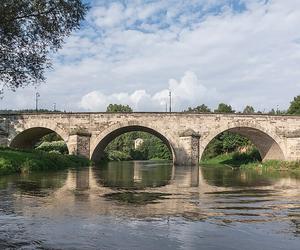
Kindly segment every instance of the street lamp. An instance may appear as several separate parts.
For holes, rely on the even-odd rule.
[[[171,108],[171,90],[169,90],[169,110],[170,114],[172,109]]]
[[[40,96],[39,92],[36,92],[35,98],[36,104],[36,112],[38,112],[38,101]]]

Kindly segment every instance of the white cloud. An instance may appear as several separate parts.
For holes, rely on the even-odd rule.
[[[105,111],[106,107],[111,103],[123,104],[130,105],[134,111],[164,111],[166,107],[166,104],[169,105],[169,89],[172,94],[172,107],[174,111],[182,111],[184,107],[197,105],[201,102],[205,102],[209,99],[215,100],[219,98],[215,89],[208,89],[202,85],[194,72],[187,71],[181,79],[180,81],[171,78],[167,87],[151,95],[145,90],[137,90],[131,93],[115,93],[110,95],[106,95],[99,91],[93,91],[83,96],[79,105],[83,109],[91,111]]]
[[[95,24],[99,26],[100,27],[106,27],[110,28],[120,24],[124,19],[124,14],[123,16],[124,9],[123,5],[119,3],[112,3],[108,8],[100,7],[96,7],[92,10],[91,14],[94,19]]]
[[[165,109],[163,103],[167,98],[170,85],[174,96],[174,109],[180,111],[190,106],[204,103],[213,108],[221,101],[233,105],[235,109],[242,110],[245,105],[252,105],[257,109],[286,108],[293,96],[299,94],[300,73],[299,69],[300,61],[300,0],[275,0],[266,2],[259,0],[208,0],[186,1],[182,0],[150,1],[134,0],[125,6],[122,1],[95,1],[83,29],[71,36],[57,56],[52,71],[48,73],[47,83],[39,87],[44,107],[51,106],[54,101],[59,108],[74,111],[78,109],[91,110],[105,110],[106,104],[117,102],[132,105],[135,110],[144,111],[150,110],[157,111]],[[15,93],[6,93],[1,104],[2,108],[27,107],[32,106],[35,89],[30,88],[25,90],[19,90]],[[232,2],[244,3],[246,9],[240,10],[232,8]]]

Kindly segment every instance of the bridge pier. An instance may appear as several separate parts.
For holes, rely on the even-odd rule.
[[[180,134],[180,148],[177,149],[176,156],[175,165],[177,165],[194,166],[199,164],[199,143],[200,135],[198,134],[194,131],[190,129],[189,129],[184,132]]]
[[[68,143],[69,153],[70,154],[83,156],[89,159],[90,157],[90,140],[91,134],[89,133],[74,133],[76,134],[71,134],[69,137]]]

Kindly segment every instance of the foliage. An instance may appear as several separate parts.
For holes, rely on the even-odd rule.
[[[246,164],[252,162],[259,162],[261,161],[261,157],[259,152],[257,149],[253,148],[247,152],[240,153],[238,152],[234,152],[232,155],[232,159],[231,161],[223,162],[226,164],[237,165]]]
[[[47,152],[54,151],[58,152],[62,154],[68,154],[68,149],[66,143],[63,141],[53,141],[47,142],[49,141],[44,141],[35,149],[40,150]]]
[[[255,113],[255,109],[251,106],[248,105],[244,108],[243,113],[246,114],[254,114]]]
[[[251,162],[256,162],[256,163],[261,161],[261,158],[259,153],[257,149],[253,148],[252,149],[246,152],[241,153],[239,152],[224,153],[216,156],[216,157],[208,159],[205,159],[201,162],[204,164],[225,164],[233,166],[240,166],[244,164],[253,163]]]
[[[44,136],[40,139],[40,144],[44,142],[49,142],[58,141],[62,141],[62,139],[57,133],[53,132],[54,133],[50,133]]]
[[[251,144],[249,140],[246,138],[238,134],[229,132],[223,132],[219,137],[222,142],[222,151],[226,153],[235,151],[242,147],[243,147],[247,146]]]
[[[106,152],[106,158],[110,161],[125,161],[132,160],[131,156],[127,153],[122,151],[112,150]]]
[[[290,103],[290,106],[287,112],[289,113],[287,114],[295,114],[300,115],[300,95],[297,96],[293,98],[295,99]]]
[[[218,155],[230,153],[236,151],[237,151],[241,148],[246,147],[253,147],[253,146],[250,141],[246,138],[242,136],[235,133],[227,132],[223,132],[211,141],[207,146],[205,150],[203,155],[203,159],[206,160],[217,156]]]
[[[129,132],[119,136],[109,143],[105,150],[105,154],[109,160],[141,160],[160,159],[168,160],[172,159],[171,153],[167,146],[163,143],[160,139],[153,135],[145,132],[133,131],[135,132]],[[134,140],[139,138],[143,139],[144,143],[138,148],[134,150]],[[118,154],[115,152],[121,152],[125,154]],[[114,156],[120,156],[120,158],[118,159]]]
[[[132,108],[128,105],[116,104],[109,104],[106,110],[106,112],[119,112],[124,113],[129,112],[133,112]]]
[[[277,160],[267,160],[269,161],[259,162],[261,163],[256,162],[248,163],[241,165],[241,168],[244,169],[248,169],[267,170],[271,170],[290,171],[299,171],[300,169],[300,161],[294,161],[290,162]]]
[[[218,136],[212,140],[207,146],[203,154],[203,159],[205,160],[213,158],[224,153],[223,146],[223,142],[221,141],[219,136]]]
[[[194,108],[189,107],[187,111],[186,109],[184,112],[197,113],[209,113],[212,111],[204,104],[202,104],[202,105],[194,107]]]
[[[49,153],[41,151],[33,150],[16,150],[9,148],[0,148],[0,175],[33,171],[42,171],[55,170],[62,169],[70,167],[77,167],[87,166],[91,163],[89,160],[83,157],[70,155],[65,155]]]
[[[277,109],[275,112],[275,109],[272,108],[268,113],[270,115],[283,115],[287,113],[286,111]]]
[[[220,103],[218,106],[218,108],[213,112],[220,113],[234,113],[236,112],[232,109],[231,105],[228,105],[224,103]]]
[[[46,80],[45,79],[44,73],[46,68],[50,67],[50,61],[48,57],[49,52],[56,52],[61,46],[64,38],[69,35],[75,29],[79,28],[80,22],[84,17],[88,7],[80,0],[55,0],[51,1],[47,0],[19,0],[15,1],[9,0],[2,0],[0,6],[0,80],[3,86],[13,89]]]
[[[275,115],[276,113],[275,109],[272,108],[268,113],[270,115]]]

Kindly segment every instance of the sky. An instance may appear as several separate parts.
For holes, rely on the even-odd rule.
[[[35,107],[35,91],[40,93],[40,108],[52,109],[55,102],[58,110],[73,111],[105,111],[109,103],[129,104],[135,111],[165,111],[168,100],[168,91],[172,91],[172,111],[181,111],[204,103],[214,110],[221,101],[230,105],[239,112],[247,105],[251,105],[257,110],[268,112],[271,108],[287,109],[291,100],[300,93],[300,0],[166,0],[162,1],[148,0],[89,0],[90,9],[80,29],[74,32],[66,39],[62,49],[53,56],[53,68],[46,73],[47,80],[38,87],[27,87],[13,92],[5,89],[4,97],[0,102],[0,109],[26,109]]]

